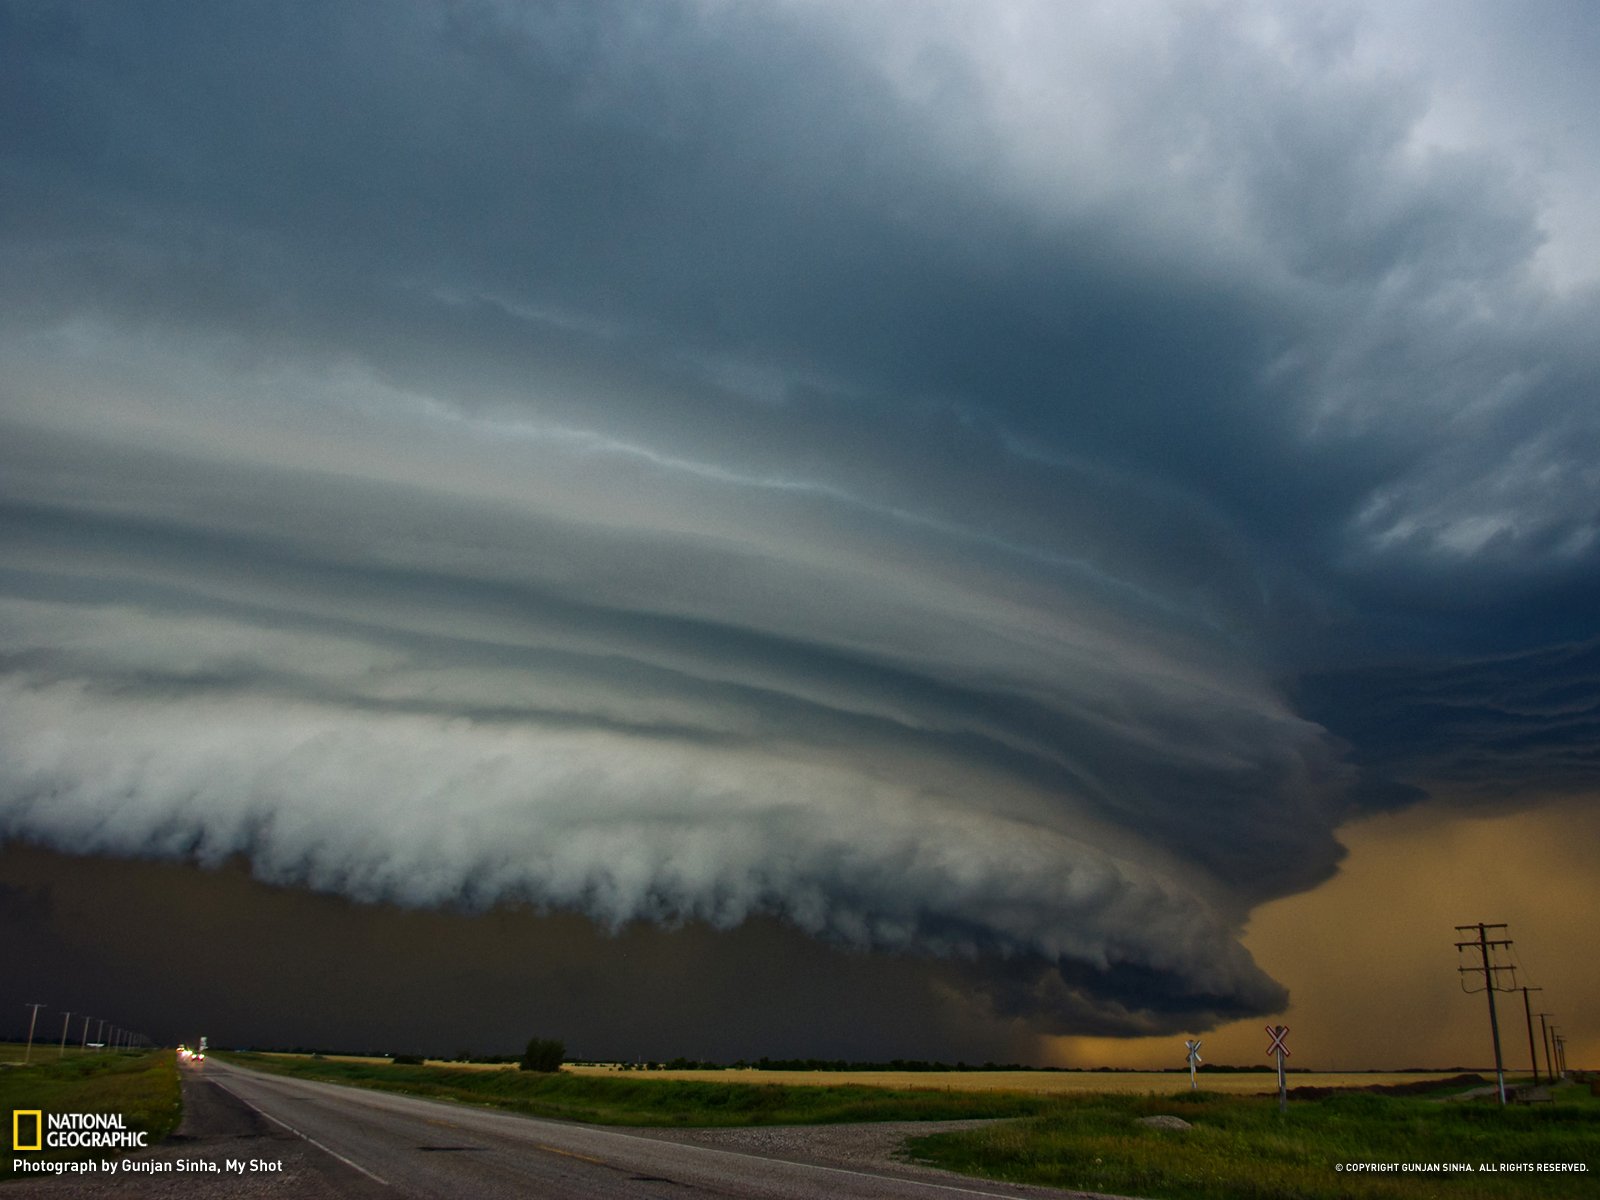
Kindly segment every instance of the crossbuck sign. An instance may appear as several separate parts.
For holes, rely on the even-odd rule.
[[[1186,1040],[1186,1058],[1191,1074],[1191,1084],[1192,1090],[1197,1090],[1196,1073],[1196,1067],[1201,1061],[1199,1050],[1202,1043],[1199,1039],[1194,1040]]]
[[[1290,1055],[1284,1040],[1290,1031],[1288,1026],[1266,1026],[1266,1031],[1272,1040],[1267,1052],[1271,1056],[1276,1055],[1279,1091],[1279,1103],[1280,1111],[1285,1111],[1287,1106],[1285,1067],[1285,1059]]]

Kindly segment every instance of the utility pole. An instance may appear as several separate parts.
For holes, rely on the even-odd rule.
[[[83,1025],[81,1049],[87,1050],[87,1039],[88,1035],[87,1030],[89,1022],[94,1018],[86,1014],[83,1017]]]
[[[37,1017],[38,1010],[46,1006],[43,1002],[23,1005],[32,1009],[27,1045],[25,1052],[24,1064],[28,1062],[31,1057],[31,1049]]]
[[[71,1013],[69,1009],[64,1015],[63,1022],[63,1027],[58,1055],[58,1059],[64,1057],[64,1053],[65,1043],[67,1036]]]
[[[1543,991],[1542,987],[1531,987],[1524,985],[1519,989],[1523,994],[1524,998],[1530,1054],[1533,1066],[1534,1082],[1536,1087],[1539,1083],[1538,1058],[1535,1050],[1533,1038],[1531,1006],[1528,995],[1532,991]]]
[[[1503,1106],[1507,1103],[1502,1056],[1495,1001],[1497,972],[1511,968],[1491,964],[1490,948],[1513,945],[1510,939],[1488,939],[1487,931],[1493,929],[1507,929],[1506,923],[1478,923],[1474,925],[1456,926],[1458,932],[1476,931],[1477,939],[1455,943],[1458,950],[1468,947],[1478,948],[1481,958],[1481,967],[1458,967],[1458,973],[1481,971],[1485,981],[1494,1051],[1499,1102]]]
[[[1552,1064],[1551,1051],[1549,1036],[1549,1028],[1546,1023],[1546,1018],[1554,1014],[1547,1012],[1542,1012],[1538,1014],[1541,1024],[1541,1038],[1545,1054],[1547,1076],[1553,1084],[1555,1077]]]
[[[1556,1065],[1561,1077],[1565,1079],[1567,1072],[1567,1066],[1565,1056],[1565,1036],[1559,1033],[1555,1035],[1556,1057]]]
[[[105,1018],[97,1018],[97,1032],[96,1036],[97,1044],[102,1050],[104,1047],[104,1042],[103,1033],[106,1022]]]

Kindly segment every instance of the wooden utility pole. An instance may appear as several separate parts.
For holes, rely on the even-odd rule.
[[[1495,1001],[1497,972],[1511,968],[1492,964],[1490,952],[1492,948],[1512,946],[1511,939],[1489,939],[1486,932],[1492,929],[1504,930],[1508,927],[1503,923],[1479,923],[1472,925],[1456,926],[1458,932],[1476,931],[1477,939],[1455,943],[1458,950],[1468,947],[1478,948],[1481,958],[1481,967],[1458,967],[1458,973],[1482,971],[1485,982],[1494,1051],[1499,1102],[1503,1106],[1507,1103],[1501,1047]]]
[[[1529,999],[1529,992],[1534,991],[1543,991],[1542,987],[1531,987],[1524,985],[1517,989],[1521,991],[1524,997],[1530,1055],[1533,1067],[1534,1083],[1536,1087],[1540,1082],[1538,1066],[1538,1059],[1533,1039],[1531,1005]]]
[[[24,1005],[31,1008],[32,1012],[24,1061],[25,1065],[31,1057],[31,1047],[33,1040],[38,1010],[46,1005],[42,1002]]]

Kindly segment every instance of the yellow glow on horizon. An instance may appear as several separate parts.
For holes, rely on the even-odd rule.
[[[1530,994],[1533,1012],[1548,1011],[1567,1039],[1567,1060],[1572,1067],[1600,1066],[1600,1032],[1594,1019],[1600,994],[1600,955],[1595,944],[1594,921],[1600,913],[1600,877],[1595,870],[1600,824],[1592,796],[1523,811],[1472,816],[1435,804],[1365,820],[1340,831],[1349,853],[1338,875],[1314,890],[1265,905],[1254,914],[1244,940],[1263,968],[1290,988],[1292,1002],[1284,1014],[1156,1039],[1054,1038],[1045,1044],[1049,1061],[1062,1065],[1143,1068],[1183,1065],[1183,1037],[1199,1036],[1206,1062],[1251,1065],[1266,1063],[1266,1023],[1289,1024],[1290,1065],[1325,1070],[1493,1065],[1486,998],[1461,991],[1455,925],[1481,921],[1507,923],[1519,984],[1544,987]],[[1529,1071],[1529,1047],[1523,997],[1519,991],[1496,996],[1505,1068],[1515,1074]],[[1538,1017],[1534,1017],[1534,1041],[1544,1070]]]

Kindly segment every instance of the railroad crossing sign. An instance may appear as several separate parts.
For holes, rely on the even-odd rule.
[[[1267,1052],[1271,1056],[1276,1056],[1280,1111],[1286,1111],[1287,1104],[1285,1066],[1285,1060],[1290,1054],[1285,1044],[1285,1039],[1290,1031],[1288,1026],[1266,1026],[1266,1031],[1272,1040]]]
[[[1201,1061],[1199,1050],[1202,1043],[1197,1039],[1185,1041],[1186,1049],[1186,1058],[1191,1074],[1191,1084],[1192,1090],[1197,1090],[1197,1085],[1195,1072],[1197,1066]]]

